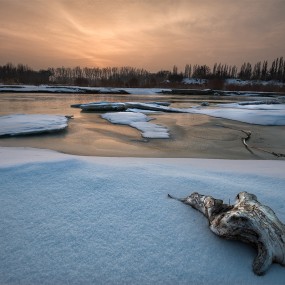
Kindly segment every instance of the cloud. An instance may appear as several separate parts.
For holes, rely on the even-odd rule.
[[[240,64],[243,60],[254,61],[266,59],[272,59],[278,56],[285,50],[285,41],[284,37],[285,23],[283,12],[285,8],[285,2],[281,0],[242,0],[238,1],[230,0],[219,0],[215,1],[207,0],[158,0],[154,1],[146,0],[84,0],[80,1],[70,0],[45,1],[41,0],[0,0],[0,37],[1,41],[0,54],[0,64],[16,59],[35,67],[47,67],[46,64],[57,66],[65,65],[70,66],[78,65],[97,66],[103,66],[132,65],[152,70],[157,70],[161,68],[170,68],[175,64],[182,67],[187,63],[212,64],[216,61],[226,62],[230,64]]]

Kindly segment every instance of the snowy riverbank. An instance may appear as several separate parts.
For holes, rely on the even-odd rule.
[[[0,93],[55,93],[88,94],[122,94],[145,95],[165,94],[188,95],[204,95],[227,96],[258,96],[262,97],[281,96],[285,96],[285,92],[271,92],[249,91],[233,91],[231,88],[231,91],[224,90],[204,89],[193,89],[187,88],[187,84],[185,89],[157,88],[128,88],[124,87],[120,88],[112,87],[90,87],[74,86],[42,85],[4,85],[0,84]]]
[[[187,206],[167,198],[168,193],[182,197],[196,191],[214,196],[232,202],[239,191],[247,191],[256,194],[260,201],[270,206],[281,220],[285,222],[285,182],[284,173],[285,161],[253,161],[194,159],[105,158],[101,157],[83,157],[60,154],[52,151],[24,148],[0,148],[0,173],[1,179],[0,204],[0,245],[1,249],[0,270],[0,284],[176,284],[283,284],[285,279],[285,269],[278,265],[273,265],[264,277],[254,276],[251,265],[256,252],[248,246],[242,243],[222,240],[210,232],[206,220],[201,214]]]

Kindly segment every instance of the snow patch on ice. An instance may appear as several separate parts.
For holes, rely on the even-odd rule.
[[[248,124],[269,125],[285,125],[285,104],[262,104],[262,102],[257,101],[257,103],[236,103],[220,104],[210,107],[199,106],[190,108],[176,108],[160,105],[156,103],[126,102],[125,103],[101,102],[80,105],[82,109],[97,111],[109,111],[114,110],[120,111],[119,108],[123,109],[127,109],[127,112],[118,112],[119,115],[107,115],[107,117],[101,116],[106,119],[110,117],[109,121],[113,120],[114,123],[131,125],[131,120],[141,115],[132,115],[131,112],[148,113],[153,111],[160,112],[186,113],[201,114],[248,123]],[[119,122],[123,118],[127,121],[122,123]],[[148,121],[146,115],[142,121]],[[152,127],[157,126],[149,123]],[[140,124],[141,127],[147,124]],[[158,129],[162,129],[160,125]],[[166,133],[164,137],[167,137]],[[137,128],[137,126],[132,126]]]
[[[66,128],[68,124],[68,120],[65,116],[57,115],[30,114],[14,114],[12,115],[0,116],[0,136],[7,136],[24,135],[40,133],[57,131],[62,130]]]
[[[167,127],[147,122],[152,119],[148,118],[145,114],[138,112],[140,113],[132,112],[116,112],[114,113],[108,113],[101,115],[102,118],[107,120],[115,124],[121,124],[128,125],[137,129],[141,131],[144,138],[169,138],[169,135]]]
[[[238,121],[250,124],[264,125],[271,126],[281,126],[285,125],[285,108],[279,109],[267,109],[255,108],[257,109],[251,108],[242,108],[244,107],[237,108],[230,108],[211,109],[201,108],[194,108],[188,109],[188,113],[198,114],[202,114],[211,116],[221,118]]]
[[[256,80],[250,80],[232,79],[226,79],[225,82],[226,85],[236,85],[240,86],[251,85],[262,85],[264,86],[269,85],[281,86],[285,85],[281,82],[272,80],[268,81]]]
[[[238,103],[234,103],[218,104],[214,106],[225,108],[247,109],[256,110],[283,110],[285,116],[285,104],[266,104],[264,103],[258,104],[258,102],[240,102]]]
[[[202,107],[182,108],[174,108],[162,106],[151,106],[151,104],[141,104],[140,108],[150,108],[151,110],[155,109],[156,111],[169,112],[190,113],[197,114],[201,114],[232,120],[234,120],[250,124],[265,125],[281,125],[279,126],[285,125],[285,104],[276,104],[240,105],[237,103],[230,104],[223,104],[215,105],[220,108],[212,107]]]

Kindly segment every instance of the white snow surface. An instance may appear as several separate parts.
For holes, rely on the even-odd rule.
[[[214,106],[225,108],[232,108],[245,109],[264,110],[283,110],[285,115],[285,104],[271,104],[263,103],[263,101],[249,101],[251,102],[244,101],[246,102],[231,103],[217,104]]]
[[[23,135],[41,133],[61,130],[66,128],[68,124],[68,120],[65,116],[57,115],[35,114],[12,114],[10,115],[0,116],[0,136],[9,135],[13,136],[14,135]]]
[[[217,105],[212,108],[198,106],[200,107],[184,108],[174,108],[162,106],[155,106],[157,111],[176,112],[186,113],[201,114],[232,120],[234,120],[250,124],[265,125],[285,125],[285,104],[270,104],[248,105],[240,105],[237,103],[231,103],[227,104],[221,104]],[[152,105],[144,103],[140,105],[147,107]],[[134,111],[139,111],[144,112],[141,110],[131,110]]]
[[[250,124],[265,125],[285,125],[285,104],[270,104],[248,105],[240,105],[237,103],[231,103],[227,104],[220,104],[213,107],[215,108],[201,107],[201,106],[189,108],[174,108],[156,105],[155,107],[157,111],[175,112],[184,113],[201,114],[232,120],[234,120]],[[147,109],[148,106],[152,107],[152,105],[144,103],[140,105],[143,106]],[[144,111],[135,109],[128,111],[140,112]]]
[[[222,118],[232,120],[238,121],[250,124],[264,125],[271,126],[281,126],[285,125],[285,111],[284,107],[279,109],[275,109],[265,108],[263,110],[261,105],[257,105],[260,107],[250,108],[247,106],[234,106],[235,108],[230,107],[228,108],[216,108],[194,108],[188,109],[189,113],[209,115],[210,116]]]
[[[142,133],[142,137],[147,138],[169,138],[169,135],[168,130],[166,127],[148,122],[152,118],[149,118],[144,114],[140,112],[114,112],[110,113],[106,113],[100,116],[103,118],[115,124],[121,124],[128,125],[137,129],[141,131]]]
[[[233,202],[237,192],[246,191],[256,194],[259,200],[273,209],[281,221],[285,222],[285,179],[284,175],[285,161],[187,159],[82,157],[62,154],[51,151],[26,148],[0,148],[0,284],[222,284],[265,284],[278,285],[284,284],[285,276],[285,268],[277,264],[272,265],[266,275],[261,277],[254,275],[250,266],[257,252],[245,243],[223,240],[211,232],[204,216],[190,207],[166,197],[168,193],[182,198],[195,191]]]

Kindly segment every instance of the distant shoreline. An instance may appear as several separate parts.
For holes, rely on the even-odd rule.
[[[236,95],[250,96],[265,97],[285,96],[285,92],[274,92],[252,91],[242,91],[222,90],[208,89],[174,88],[170,89],[166,88],[126,88],[104,87],[92,87],[70,86],[42,85],[0,85],[0,93],[52,93],[59,94],[63,93],[68,94],[74,94],[78,93],[83,94],[122,94],[145,95],[165,94],[182,95],[203,95],[226,96]]]

